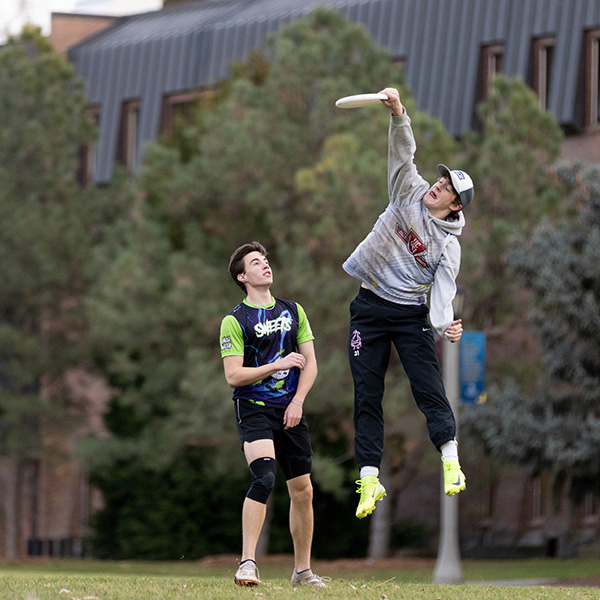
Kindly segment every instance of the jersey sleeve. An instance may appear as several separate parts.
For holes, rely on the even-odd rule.
[[[297,345],[308,341],[314,340],[314,336],[311,329],[307,316],[303,308],[300,304],[296,303],[298,310],[298,319],[299,321],[297,335]]]
[[[221,350],[221,357],[232,356],[244,356],[244,345],[243,334],[241,326],[237,320],[233,315],[227,315],[222,321],[220,330]]]

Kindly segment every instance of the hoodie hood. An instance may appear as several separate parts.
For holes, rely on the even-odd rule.
[[[456,236],[460,236],[466,223],[464,215],[462,211],[455,212],[449,216],[446,220],[439,219],[433,216],[427,207],[423,203],[423,208],[426,212],[430,223],[434,223],[438,228],[442,229],[445,233],[452,234]]]

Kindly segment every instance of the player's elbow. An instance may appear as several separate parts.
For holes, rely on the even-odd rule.
[[[240,378],[237,373],[233,372],[230,372],[226,371],[225,374],[226,381],[228,385],[232,388],[239,387],[240,385]]]
[[[234,388],[239,386],[239,382],[238,382],[237,378],[233,377],[226,377],[226,380],[229,386],[229,387]]]

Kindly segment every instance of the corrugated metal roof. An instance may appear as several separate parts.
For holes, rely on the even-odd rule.
[[[548,106],[562,124],[578,124],[576,111],[583,37],[587,28],[600,26],[600,2],[596,0],[201,0],[166,7],[162,10],[124,18],[119,24],[71,49],[69,57],[86,83],[86,93],[91,103],[100,105],[101,113],[96,181],[110,180],[116,151],[120,109],[124,99],[139,98],[141,102],[138,148],[142,151],[144,143],[155,138],[158,132],[163,94],[213,85],[228,76],[231,62],[245,59],[250,49],[261,45],[266,37],[291,20],[306,15],[317,6],[337,8],[347,19],[365,24],[376,43],[388,49],[392,57],[403,57],[406,61],[406,82],[413,92],[418,107],[443,120],[448,130],[457,135],[471,126],[475,106],[481,45],[497,42],[505,43],[504,72],[526,78],[533,38],[553,34],[556,39]]]

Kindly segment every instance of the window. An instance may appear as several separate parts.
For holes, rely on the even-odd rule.
[[[600,126],[600,29],[596,29],[588,32],[586,36],[586,125],[589,127],[596,127]]]
[[[404,72],[406,71],[407,63],[407,58],[404,56],[398,56],[396,57],[392,57],[391,61],[393,66],[399,69],[400,71]]]
[[[139,126],[140,100],[126,100],[122,106],[117,155],[117,160],[126,167],[131,173],[136,169],[137,165],[138,136]]]
[[[77,178],[80,184],[84,186],[88,185],[93,179],[97,153],[97,142],[95,140],[81,146],[80,151],[79,167],[77,175]],[[88,116],[97,128],[99,126],[100,116],[100,111],[99,107],[92,107],[88,109]]]
[[[531,76],[531,86],[538,97],[540,109],[547,110],[553,59],[555,43],[555,38],[550,36],[538,38],[533,41],[533,46]]]
[[[532,519],[539,519],[543,516],[542,507],[542,486],[540,478],[535,478],[532,483]]]
[[[165,96],[163,100],[160,129],[161,133],[165,133],[169,134],[175,132],[176,124],[179,120],[189,121],[192,116],[193,110],[200,100],[213,98],[214,94],[212,90],[194,91],[186,92]]]
[[[531,482],[531,520],[530,524],[534,526],[539,526],[544,521],[548,508],[547,502],[552,496],[552,483],[551,478],[546,475],[534,478]]]
[[[483,70],[482,74],[483,90],[483,97],[486,98],[488,97],[492,81],[494,76],[502,71],[503,64],[504,48],[504,44],[492,44],[483,47],[482,64]]]

